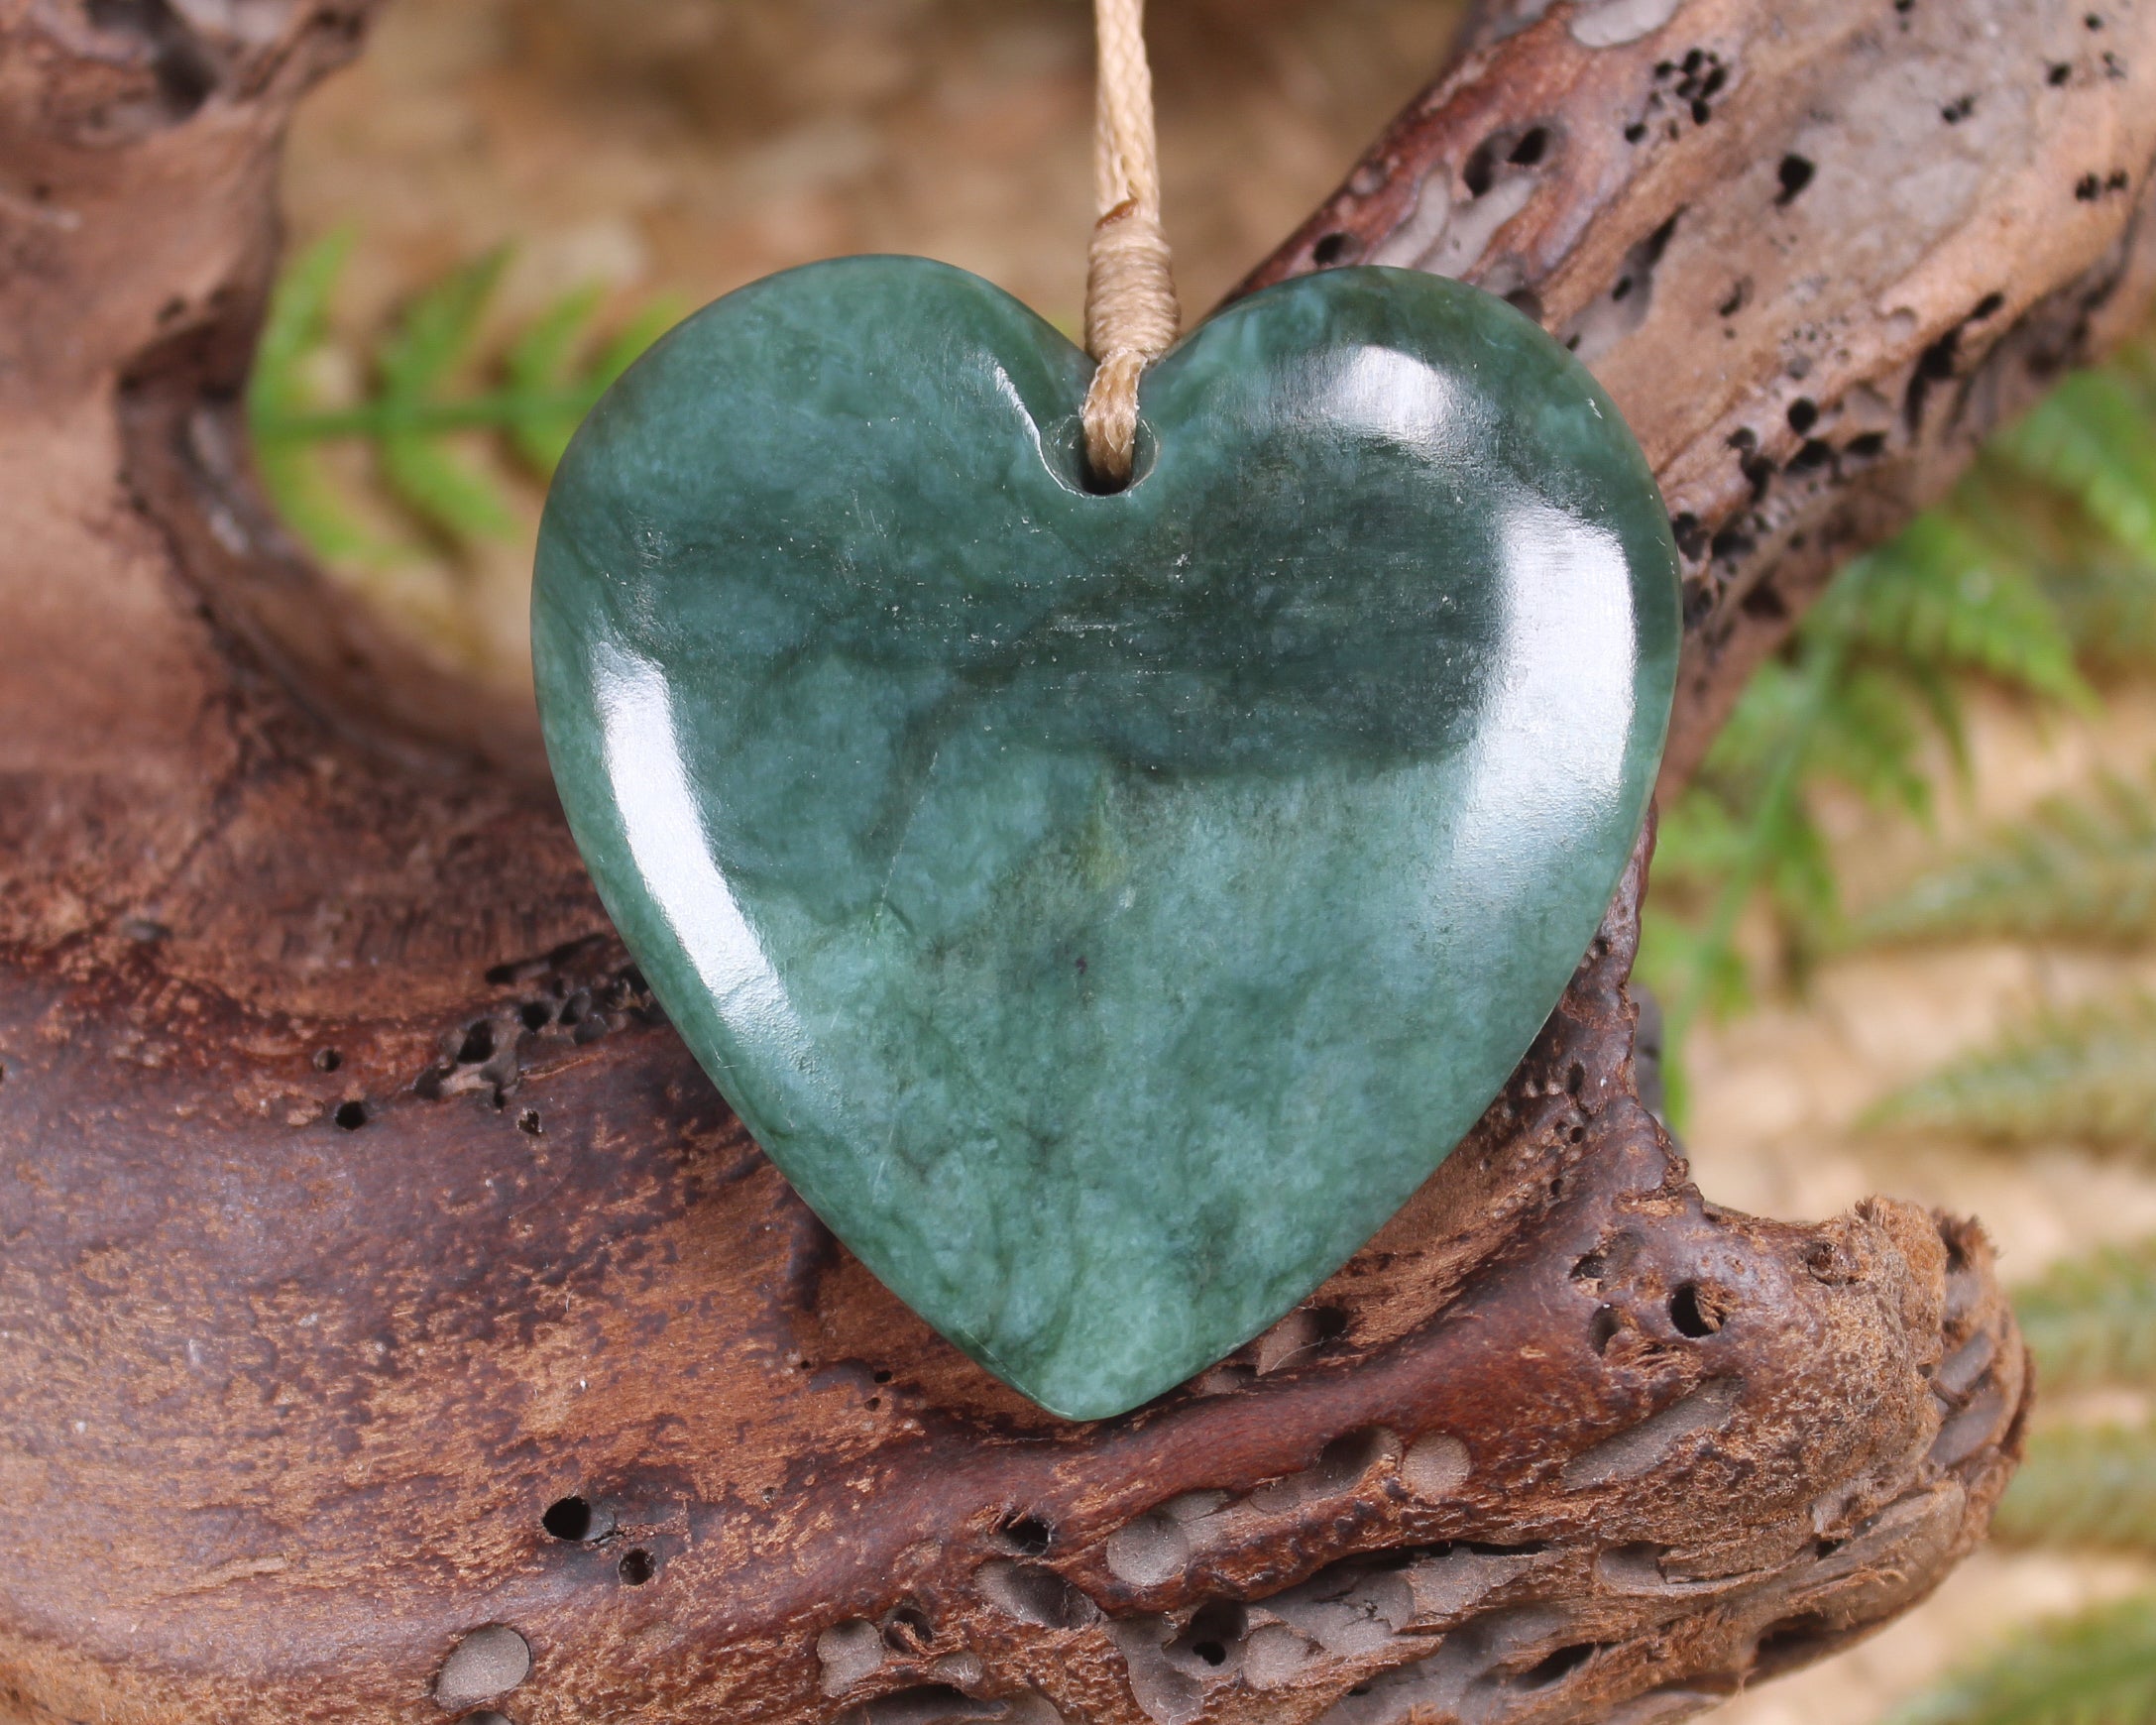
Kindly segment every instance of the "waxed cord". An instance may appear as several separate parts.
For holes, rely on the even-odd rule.
[[[1180,310],[1172,278],[1170,252],[1161,224],[1159,175],[1151,79],[1143,35],[1142,0],[1095,0],[1097,70],[1095,153],[1096,217],[1089,248],[1085,310],[1086,345],[1097,363],[1082,411],[1086,459],[1095,481],[1110,489],[1129,483],[1138,425],[1138,386],[1142,372],[1174,343],[1180,328]]]

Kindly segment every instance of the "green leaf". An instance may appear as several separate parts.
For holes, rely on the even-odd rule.
[[[465,444],[485,436],[542,479],[549,477],[575,428],[610,384],[683,313],[670,299],[650,302],[591,351],[604,289],[592,285],[563,294],[518,332],[499,357],[504,388],[476,390],[459,382],[489,360],[481,338],[509,252],[499,247],[427,288],[409,301],[373,354],[371,397],[350,405],[323,408],[307,386],[305,362],[325,340],[329,302],[355,238],[342,228],[293,258],[274,293],[249,395],[251,422],[265,484],[281,517],[321,558],[345,564],[405,560],[416,553],[381,540],[355,518],[318,453],[323,443],[343,438],[369,444],[383,488],[395,502],[456,550],[520,534],[526,524],[511,494]]]
[[[413,560],[413,549],[376,534],[351,512],[343,493],[327,471],[320,448],[304,441],[275,439],[258,442],[255,449],[255,468],[277,516],[317,560],[339,567],[383,568]]]
[[[1836,889],[1822,840],[1803,798],[1804,777],[1813,759],[1823,722],[1846,671],[1854,620],[1877,564],[1867,557],[1846,570],[1799,628],[1794,666],[1758,673],[1704,764],[1699,789],[1725,805],[1722,819],[1732,831],[1718,884],[1707,907],[1685,939],[1654,917],[1645,929],[1650,970],[1665,1012],[1665,1067],[1671,1118],[1682,1120],[1684,1037],[1700,1012],[1732,997],[1736,931],[1755,894],[1766,889],[1787,915],[1804,918],[1832,916]],[[1711,831],[1711,818],[1695,809],[1689,818],[1696,833]]]
[[[1932,808],[1931,783],[1920,762],[1926,710],[1911,698],[1907,680],[1880,666],[1859,663],[1851,666],[1822,707],[1810,765],[1812,772],[1831,775],[1855,788],[1876,807],[1897,807],[1920,818],[1928,818]]]
[[[263,420],[280,410],[291,410],[312,404],[300,366],[321,344],[326,334],[329,306],[355,241],[353,228],[336,228],[296,254],[280,277],[271,293],[249,383],[248,407],[256,436],[263,435]]]
[[[1754,1003],[1752,979],[1740,954],[1728,943],[1710,942],[1707,931],[1690,919],[1657,914],[1644,919],[1636,972],[1660,1000],[1676,999],[1687,988],[1697,989],[1699,1010],[1716,1020],[1735,1016]]]
[[[1868,1114],[1866,1124],[1970,1136],[2011,1146],[2072,1140],[2107,1150],[2156,1151],[2156,998],[2138,997],[2048,1017],[1991,1050],[1965,1059],[1885,1099]]]
[[[1993,446],[2002,458],[2072,498],[2122,547],[2144,563],[2156,563],[2156,429],[2124,378],[2109,372],[2080,372],[2069,379],[2028,414],[1993,440]]]
[[[2156,1725],[2156,1595],[2143,1595],[2024,1631],[1992,1658],[1958,1671],[1890,1716],[1889,1725]]]
[[[1987,445],[1955,491],[1953,509],[1988,545],[2034,580],[2056,613],[2081,665],[2087,670],[2114,672],[2156,666],[2156,564],[2122,547],[2116,535],[2106,530],[2078,493],[2032,475]],[[2136,395],[2156,440],[2156,418],[2148,415],[2150,353],[2141,347],[2130,351]]]
[[[2006,1543],[2156,1553],[2156,1432],[2146,1427],[2102,1426],[2040,1432],[2029,1441],[2026,1457],[2003,1498],[1993,1523],[1994,1535]]]
[[[1729,801],[1754,793],[1780,753],[1816,721],[1820,691],[1809,684],[1802,670],[1824,646],[1838,647],[1827,631],[1801,632],[1789,656],[1769,660],[1757,669],[1725,724],[1717,734],[1702,764],[1698,782],[1712,786]],[[1838,581],[1851,579],[1847,571]]]
[[[614,381],[683,314],[671,299],[654,302],[628,321],[581,372],[575,362],[604,290],[595,286],[567,295],[550,309],[509,353],[504,371],[510,385],[508,434],[516,453],[540,478],[550,478],[578,424]]]
[[[429,400],[453,372],[472,358],[481,323],[509,257],[509,249],[498,247],[412,298],[380,348],[377,365],[388,402],[413,403]]]
[[[2124,944],[2156,944],[2156,795],[2120,780],[2106,777],[2094,793],[2051,799],[2025,820],[1997,833],[1957,861],[1927,873],[1857,920],[1855,932],[1860,939],[1877,943],[1976,938],[2072,940],[2110,950]]]
[[[1655,892],[1664,898],[1673,892],[1714,887],[1742,859],[1748,831],[1728,801],[1696,783],[1658,820],[1653,864]]]
[[[2017,1318],[2037,1363],[2041,1383],[2047,1389],[2080,1389],[2112,1382],[2156,1388],[2156,1239],[2133,1247],[2112,1247],[2057,1265],[2043,1280],[2021,1291],[2014,1301]]]
[[[1788,651],[1756,674],[1668,823],[1659,874],[1692,899],[1693,939],[1655,931],[1687,916],[1664,900],[1650,903],[1643,964],[1667,992],[1672,1059],[1693,1016],[1711,1001],[1735,1001],[1729,948],[1746,905],[1762,892],[1774,907],[1790,969],[1837,929],[1840,917],[1836,876],[1811,807],[1816,786],[1837,779],[1877,805],[1928,820],[1934,797],[1928,748],[1935,737],[1966,771],[1962,681],[1978,675],[2038,698],[2090,709],[2095,698],[2081,672],[2065,598],[2072,584],[2050,579],[2053,549],[2088,549],[2065,528],[2077,512],[2089,512],[2156,548],[2156,425],[2118,378],[2079,377],[1993,448],[1946,506],[1919,517],[1899,537],[1848,566],[1797,629]]]
[[[572,363],[603,298],[605,289],[600,284],[590,284],[566,293],[551,304],[509,349],[504,362],[505,375],[515,392],[532,394],[559,388],[572,380]]]
[[[2105,548],[2092,555],[2051,566],[2043,575],[2043,584],[2082,659],[2097,671],[2115,673],[2156,668],[2156,567],[2123,558]]]
[[[541,478],[549,478],[588,406],[572,367],[605,292],[596,283],[563,295],[509,350],[503,368],[512,399],[526,403],[511,420],[507,432],[514,452]]]
[[[383,435],[377,448],[383,477],[394,494],[416,516],[458,541],[513,538],[520,529],[517,518],[501,486],[457,453],[440,435],[398,430]]]
[[[498,248],[421,293],[409,304],[377,355],[388,428],[379,438],[378,451],[384,481],[402,504],[425,522],[459,541],[514,537],[518,518],[499,486],[457,452],[440,433],[424,428],[424,408],[435,402],[441,386],[473,356],[482,320],[508,259],[507,248]]]
[[[1977,671],[2033,694],[2086,706],[2094,699],[2076,667],[2072,641],[2030,567],[2003,551],[1954,509],[1923,514],[1882,553],[1886,568],[1871,588],[1856,624],[1864,646],[1900,663],[1937,669]]]
[[[326,339],[331,302],[355,241],[354,229],[341,226],[295,254],[273,288],[250,377],[246,401],[258,475],[279,518],[317,559],[334,565],[380,567],[410,559],[410,549],[379,536],[358,519],[311,442],[284,433],[284,422],[315,404],[304,366]]]

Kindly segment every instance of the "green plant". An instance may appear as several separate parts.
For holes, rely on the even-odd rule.
[[[1819,823],[1819,798],[1830,784],[1853,789],[1873,805],[1927,821],[1933,811],[1933,751],[1966,772],[1965,689],[1981,679],[2048,707],[2091,708],[2090,676],[2156,662],[2156,390],[2147,356],[2137,353],[2110,372],[2079,375],[1988,446],[1954,494],[1889,544],[1851,564],[1748,688],[1689,790],[1665,813],[1655,859],[1656,890],[1643,934],[1640,973],[1665,1005],[1665,1062],[1673,1111],[1682,1112],[1684,1034],[1702,1013],[1728,1013],[1749,999],[1756,981],[1737,947],[1740,924],[1756,904],[1769,911],[1786,972],[1800,979],[1814,955],[1847,937],[1837,878]],[[2131,848],[2141,833],[2121,807],[2105,837]]]
[[[1754,984],[1736,945],[1741,919],[1763,902],[1791,975],[1829,945],[2005,937],[2112,948],[2156,942],[2156,794],[2111,780],[1936,868],[1882,905],[1847,918],[1816,811],[1829,783],[1919,820],[1929,818],[1938,758],[1966,774],[1965,690],[1981,678],[2046,708],[2090,706],[2093,679],[2156,665],[2156,364],[2144,349],[2105,372],[2078,376],[1989,445],[1954,496],[1891,544],[1850,566],[1746,695],[1692,789],[1665,819],[1641,968],[1663,994],[1672,1051],[1699,1013],[1741,1005]],[[1873,1120],[2009,1142],[2065,1139],[2156,1149],[2156,1002],[2135,996],[2051,1015],[1885,1100]],[[1895,1715],[1892,1725],[2156,1725],[2156,1593],[2028,1629],[1996,1656],[1955,1673]],[[2156,1553],[2156,1424],[2039,1424],[1995,1524],[2010,1543]],[[2156,1389],[2156,1242],[2070,1262],[2023,1296],[2019,1309],[2043,1380],[2056,1389]]]
[[[2103,1425],[2070,1428],[2037,1436],[2000,1508],[1993,1526],[1994,1535],[2006,1543],[2156,1552],[2156,1432],[2146,1426]]]
[[[2017,1316],[2046,1388],[2070,1391],[2117,1381],[2156,1387],[2156,1240],[2132,1248],[2112,1247],[2057,1265],[2044,1280],[2022,1291],[2015,1302]]]
[[[2004,556],[1970,520],[1945,509],[1921,518],[1894,542],[1849,566],[1799,626],[1788,650],[1759,669],[1710,751],[1693,786],[1667,814],[1656,849],[1656,906],[1644,933],[1641,971],[1664,1001],[1672,1105],[1682,1107],[1682,1037],[1701,1010],[1727,1012],[1748,998],[1752,982],[1735,945],[1740,919],[1761,897],[1776,917],[1790,962],[1798,971],[1838,928],[1841,899],[1815,807],[1821,786],[1831,781],[1851,787],[1874,804],[1927,819],[1934,793],[1923,755],[1935,738],[1960,761],[1964,727],[1960,679],[1980,674],[2048,702],[2090,703],[2061,615],[2028,565]]]
[[[2156,939],[2156,803],[2136,787],[2107,780],[2087,796],[2054,800],[2032,820],[1928,873],[1859,922],[1862,932],[1876,940],[1947,939],[2004,935],[2115,948]],[[2156,1000],[2132,996],[2048,1015],[1885,1099],[1873,1112],[1874,1121],[2013,1143],[2066,1140],[2146,1151],[2156,1147]],[[2034,1629],[1999,1658],[1958,1673],[1896,1718],[1895,1725],[2063,1725],[2156,1722],[2156,1595]],[[2006,1543],[2156,1553],[2156,1425],[2145,1422],[2038,1426],[1993,1526]],[[2101,1251],[2061,1265],[2016,1302],[2042,1382],[2058,1393],[2106,1388],[2156,1390],[2156,1242]]]
[[[1966,1057],[1885,1098],[1867,1114],[1866,1124],[1968,1136],[2010,1146],[2071,1140],[2106,1149],[2156,1152],[2156,998],[2138,995],[2045,1016],[2011,1032],[1998,1046]]]
[[[2033,1627],[1993,1658],[1959,1670],[1892,1717],[1889,1725],[2156,1725],[2156,1594],[2148,1594]],[[2156,1427],[2070,1424],[2038,1431],[1998,1512],[1993,1531],[2005,1542],[2076,1550],[2108,1549],[2156,1554]],[[2065,1391],[2105,1387],[2156,1388],[2156,1240],[2131,1248],[2114,1248],[2061,1265],[2016,1300],[2017,1312],[2044,1385]]]
[[[2156,1595],[2143,1595],[2022,1632],[1996,1657],[1957,1673],[1891,1716],[1890,1725],[2147,1725],[2156,1719]]]
[[[2080,796],[2053,799],[2027,820],[1936,868],[1856,920],[1856,938],[1881,943],[2005,937],[2116,950],[2156,944],[2156,797],[2141,786],[2107,778]],[[1888,1097],[1872,1111],[1872,1122],[2017,1144],[2066,1140],[2145,1153],[2156,1149],[2156,998],[2135,994],[2048,1013]],[[2148,435],[2146,378],[2137,361],[2118,377],[2077,379],[2009,434],[2013,459],[2048,478],[2054,517],[2067,495],[2103,537],[2082,565],[2052,578],[2046,591],[2087,665],[2104,670],[2147,661],[2156,584],[2118,576],[2156,561],[2156,439]],[[2156,1593],[2034,1627],[1996,1657],[1956,1673],[1896,1716],[1893,1725],[2156,1725]],[[1993,1525],[2002,1542],[2156,1554],[2156,1424],[2145,1421],[2038,1425]],[[2156,1241],[2069,1260],[2016,1302],[2041,1378],[2054,1391],[2156,1390]]]
[[[2156,1725],[2156,1594],[2144,1594],[2024,1630],[2001,1654],[1958,1670],[1893,1715],[1888,1725]],[[2004,1542],[2079,1550],[2105,1549],[2156,1554],[2156,1427],[2104,1424],[2039,1429],[1997,1514],[1993,1532]],[[2060,1267],[2016,1303],[2042,1378],[2058,1390],[2111,1385],[2156,1389],[2156,1333],[2148,1322],[2156,1308],[2156,1240],[2128,1250],[2114,1249]]]
[[[323,457],[328,446],[342,442],[366,446],[383,505],[441,550],[456,552],[521,531],[515,500],[500,479],[459,447],[459,436],[486,434],[537,483],[547,479],[576,425],[604,391],[680,313],[671,302],[648,304],[602,341],[594,330],[606,294],[598,286],[581,288],[557,298],[498,351],[485,346],[486,323],[510,253],[491,251],[416,293],[372,347],[364,397],[346,405],[323,405],[313,364],[330,340],[330,311],[355,237],[343,228],[295,254],[273,292],[248,391],[247,410],[260,475],[279,515],[311,551],[329,563],[379,566],[421,556],[422,546],[369,526]]]
[[[2123,1549],[2156,1554],[2156,1425],[2109,1422],[2038,1427],[2029,1441],[2026,1459],[2001,1504],[1994,1531],[2005,1542],[2059,1547]],[[2040,1383],[2057,1394],[2107,1388],[2156,1390],[2156,1240],[2131,1248],[2110,1248],[2062,1263],[2016,1300],[2016,1313],[2034,1357]]]
[[[2092,794],[2056,798],[1955,862],[1934,870],[1855,920],[1855,938],[1874,942],[2000,937],[2090,943],[2103,948],[2156,943],[2156,793],[2116,778],[2104,778]]]
[[[1925,874],[1856,921],[1857,935],[1876,942],[2005,937],[2083,944],[2109,951],[2156,943],[2156,795],[2116,779],[2104,779],[2091,793],[2053,799],[2027,819]],[[2156,998],[2135,994],[2048,1013],[2013,1029],[1993,1048],[1978,1051],[1886,1097],[1869,1113],[1869,1124],[1958,1134],[2008,1145],[2070,1139],[2116,1150],[2156,1152]]]

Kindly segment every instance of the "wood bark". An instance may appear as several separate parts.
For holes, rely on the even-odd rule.
[[[529,720],[431,673],[307,569],[250,483],[237,399],[274,255],[274,163],[291,103],[363,34],[365,0],[0,0],[0,1704],[22,1720],[431,1719],[479,1706],[527,1725],[593,1720],[1144,1725],[1667,1720],[1846,1643],[1924,1594],[1981,1534],[2016,1451],[2029,1378],[1979,1229],[1881,1199],[1816,1226],[1757,1220],[1706,1204],[1635,1087],[1630,965],[1645,847],[1563,1005],[1485,1121],[1395,1222],[1287,1322],[1191,1385],[1120,1421],[1064,1426],[989,1381],[882,1292],[792,1197],[668,1031],[610,932],[542,783]],[[1655,462],[1686,553],[1687,662],[1667,784],[1681,783],[1743,680],[1841,559],[1939,491],[1997,417],[2134,325],[2152,290],[2146,188],[2156,140],[2156,11],[2135,0],[1531,0],[1482,12],[1463,55],[1253,282],[1355,259],[1464,273],[1542,316],[1610,385]]]

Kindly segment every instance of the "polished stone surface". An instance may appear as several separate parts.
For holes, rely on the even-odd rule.
[[[1059,1414],[1103,1417],[1155,1396],[1229,1351],[1303,1298],[1395,1210],[1472,1124],[1531,1042],[1590,940],[1642,821],[1668,714],[1679,626],[1674,553],[1655,485],[1614,407],[1581,367],[1509,306],[1449,281],[1386,269],[1328,271],[1240,300],[1196,329],[1145,379],[1139,479],[1120,495],[1089,495],[1079,479],[1078,412],[1090,363],[1060,334],[988,283],[919,259],[829,262],[756,283],[691,317],[624,377],[585,423],[558,474],[540,538],[533,642],[546,739],[569,819],[612,913],[684,1037],[802,1196],[891,1289],[986,1367]]]

